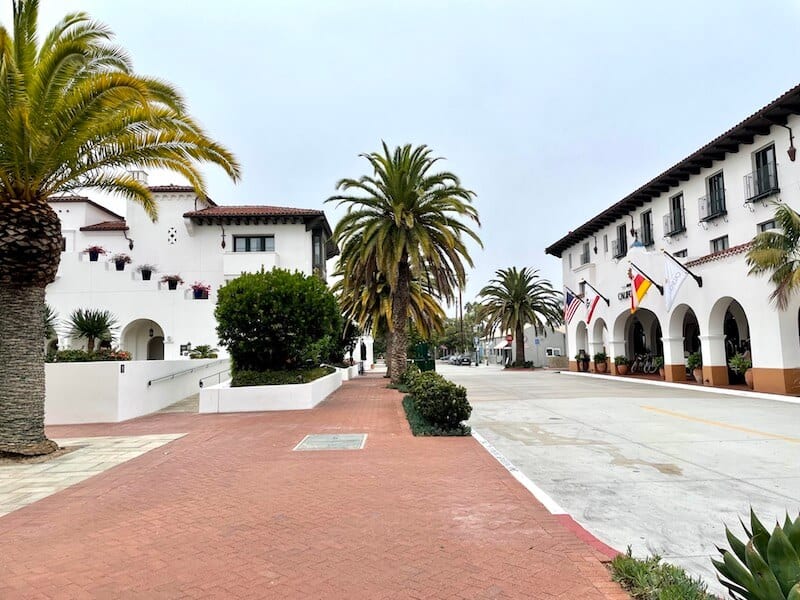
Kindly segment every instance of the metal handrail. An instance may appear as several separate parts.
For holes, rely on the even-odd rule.
[[[224,373],[229,373],[231,369],[229,365],[228,367],[216,373],[202,377],[200,378],[199,383],[199,387],[202,388],[204,387],[204,380],[212,377],[219,376]],[[217,382],[217,383],[221,383],[221,376]]]
[[[153,383],[157,383],[163,381],[173,380],[177,377],[197,371],[204,368],[206,368],[212,363],[206,363],[208,364],[198,366],[175,373],[157,378],[148,381],[147,385],[150,387]]]

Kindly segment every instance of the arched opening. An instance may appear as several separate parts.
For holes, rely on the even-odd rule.
[[[628,315],[624,328],[624,338],[626,342],[627,357],[632,360],[637,356],[647,355],[654,356],[659,356],[663,355],[662,331],[660,323],[655,313],[647,309],[639,308],[636,313]]]
[[[164,331],[158,323],[150,319],[143,318],[132,321],[123,329],[121,336],[121,348],[131,353],[133,360],[164,360]]]
[[[586,354],[590,354],[589,353],[588,331],[585,322],[582,321],[578,323],[576,330],[576,343],[575,354],[578,354],[582,349]]]
[[[591,341],[594,352],[608,352],[608,329],[605,322],[601,317],[592,324],[592,332]]]
[[[728,365],[731,358],[736,354],[742,354],[748,356],[752,362],[750,351],[750,336],[749,323],[744,310],[740,303],[731,297],[724,297],[717,301],[712,309],[710,316],[709,331],[714,344],[722,344],[724,352],[717,351],[718,356],[724,356],[724,367],[727,372],[728,382],[732,384],[744,384],[744,374],[734,372]]]

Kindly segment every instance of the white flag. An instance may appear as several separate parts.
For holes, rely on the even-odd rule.
[[[664,294],[667,311],[671,310],[676,298],[678,291],[689,274],[683,269],[671,258],[665,256],[665,271],[666,275],[664,287]]]

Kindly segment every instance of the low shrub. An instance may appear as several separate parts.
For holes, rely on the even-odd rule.
[[[133,359],[129,352],[123,350],[103,349],[91,353],[81,349],[65,349],[47,355],[46,362],[84,362],[107,361],[129,361]]]
[[[629,546],[625,555],[620,554],[611,561],[612,578],[624,587],[634,600],[716,600],[716,596],[708,593],[706,584],[699,578],[695,579],[686,574],[684,570],[676,566],[661,562],[661,557],[654,555],[642,560],[633,557]]]
[[[447,430],[438,427],[432,424],[423,417],[416,408],[412,396],[405,396],[402,402],[410,428],[414,436],[469,436],[471,433],[471,427],[460,423],[456,428]]]
[[[332,373],[336,370],[331,367],[323,366],[310,368],[289,370],[278,370],[262,371],[240,370],[235,371],[232,376],[231,387],[297,384],[308,383]]]
[[[420,369],[417,365],[412,363],[408,365],[406,369],[401,375],[399,379],[399,385],[410,390],[417,378],[421,373]]]
[[[457,428],[461,422],[467,420],[470,416],[472,408],[467,400],[466,388],[457,385],[434,372],[425,372],[416,376],[411,387],[415,407],[422,417],[438,428],[449,430]]]

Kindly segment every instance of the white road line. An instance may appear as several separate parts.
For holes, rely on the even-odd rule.
[[[472,435],[506,470],[530,492],[551,514],[558,515],[564,515],[568,513],[545,492],[540,488],[521,471],[498,450],[480,434],[473,427]]]

